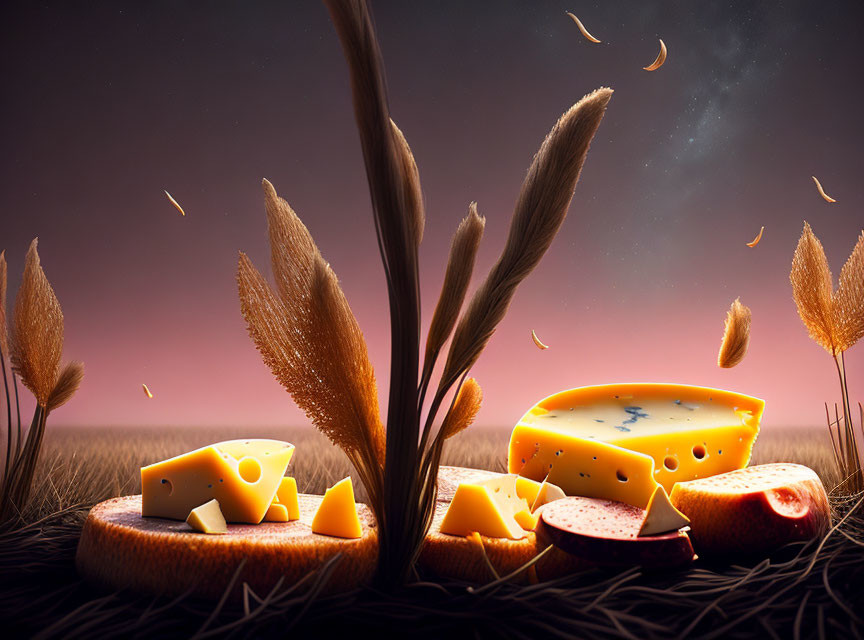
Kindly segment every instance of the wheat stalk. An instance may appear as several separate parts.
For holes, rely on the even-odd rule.
[[[8,343],[8,333],[6,307],[7,299],[7,263],[4,250],[0,254],[0,359],[9,354]]]
[[[750,309],[741,303],[738,297],[730,307],[725,321],[724,334],[718,356],[718,365],[722,368],[732,368],[741,362],[745,357],[749,343],[752,314]]]
[[[612,94],[612,89],[601,88],[586,96],[564,114],[552,129],[538,151],[523,183],[502,254],[472,298],[466,311],[455,330],[442,377],[442,387],[449,387],[476,362],[507,310],[517,287],[536,266],[549,247],[564,220],[591,141],[602,119]]]
[[[840,437],[839,416],[836,422],[838,444],[837,448],[841,477],[846,479],[843,488],[854,493],[864,490],[864,478],[857,440],[853,425],[845,363],[845,352],[864,335],[864,231],[860,236],[849,258],[842,269],[838,289],[833,291],[833,280],[824,250],[809,224],[805,222],[804,229],[794,255],[790,279],[798,312],[810,336],[833,357],[840,382],[843,414],[843,438]]]
[[[460,222],[452,239],[442,288],[432,318],[427,336],[421,383],[420,405],[440,351],[452,332],[465,298],[485,225],[485,218],[478,215],[476,201],[469,204],[469,214]]]
[[[39,242],[34,238],[27,252],[23,277],[15,301],[10,347],[13,372],[19,374],[23,384],[36,396],[37,404],[32,423],[22,447],[19,441],[11,468],[4,478],[0,511],[0,522],[5,522],[19,516],[27,504],[32,484],[32,480],[39,457],[47,419],[51,412],[68,401],[78,389],[83,377],[83,365],[78,362],[69,363],[60,371],[64,331],[62,310],[54,292],[41,266],[37,247]]]

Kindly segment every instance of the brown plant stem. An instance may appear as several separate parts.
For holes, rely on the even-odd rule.
[[[846,374],[844,352],[841,352],[833,357],[837,369],[841,390],[841,397],[846,445],[845,449],[846,457],[846,473],[852,487],[853,492],[859,492],[863,488],[861,463],[853,426]]]
[[[47,413],[42,405],[37,405],[31,425],[24,446],[23,451],[19,453],[12,467],[2,505],[0,509],[0,522],[7,522],[19,515],[26,504],[32,484],[32,480],[40,452],[42,439],[47,418]]]
[[[381,586],[390,587],[404,584],[426,533],[416,520],[419,495],[418,456],[419,419],[417,413],[420,330],[420,310],[417,247],[420,212],[405,205],[416,204],[403,187],[406,183],[405,164],[392,127],[387,99],[384,70],[369,7],[363,0],[325,0],[349,66],[355,115],[363,152],[380,250],[388,285],[391,333],[391,361],[382,506],[385,517],[379,520],[379,548],[377,580]]]
[[[2,369],[7,412],[7,444],[6,448],[3,481],[3,489],[2,494],[5,495],[8,486],[8,482],[10,467],[10,461],[12,442],[12,430],[11,407],[9,389],[5,360],[5,355],[0,348],[0,367]]]
[[[19,394],[17,382],[17,376],[13,370],[11,374],[13,385],[16,404],[16,420],[17,424],[16,447],[16,455],[20,454],[22,434]]]

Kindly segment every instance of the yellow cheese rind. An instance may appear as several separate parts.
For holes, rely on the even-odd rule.
[[[516,540],[523,538],[527,534],[515,516],[521,512],[530,513],[527,500],[519,495],[517,489],[517,475],[510,474],[473,483],[461,483],[458,488],[440,526],[441,533],[462,536],[468,536],[475,532],[488,537],[505,538]],[[523,488],[530,488],[530,485],[522,484]]]
[[[311,529],[313,533],[351,539],[361,538],[363,534],[355,503],[352,480],[350,476],[338,482],[332,487],[326,490],[324,497],[314,516]]]
[[[283,477],[277,491],[277,500],[286,507],[290,521],[298,520],[300,517],[298,493],[296,479],[292,477]]]
[[[690,520],[686,516],[673,506],[668,495],[662,486],[658,486],[650,500],[646,509],[645,518],[639,532],[639,536],[653,535],[677,530],[690,524]]]
[[[223,534],[227,533],[227,524],[220,508],[219,502],[214,499],[191,510],[185,521],[194,529],[203,533],[210,534]]]
[[[264,521],[271,522],[289,522],[290,520],[288,511],[285,505],[275,502],[269,506],[264,518]]]
[[[669,492],[676,482],[718,474],[746,466],[756,437],[764,406],[763,400],[722,390],[682,385],[647,383],[633,383],[577,388],[549,396],[530,409],[515,427],[511,436],[508,458],[508,470],[538,480],[546,476],[568,494],[617,500],[645,508],[659,483]]]
[[[142,515],[184,520],[192,509],[212,499],[218,499],[224,517],[228,522],[260,523],[271,503],[293,453],[294,446],[286,442],[274,440],[236,440],[218,443],[141,468],[142,492]]]

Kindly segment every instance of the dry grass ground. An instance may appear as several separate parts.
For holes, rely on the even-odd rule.
[[[354,635],[437,637],[601,637],[631,638],[750,637],[859,637],[864,634],[862,581],[864,577],[864,519],[849,517],[826,540],[793,545],[768,558],[749,558],[731,566],[700,562],[684,572],[645,575],[636,569],[619,572],[591,571],[553,582],[523,588],[508,584],[474,592],[465,584],[422,575],[423,581],[392,596],[366,589],[330,598],[286,590],[250,598],[246,607],[235,608],[185,599],[171,602],[130,593],[101,593],[79,579],[72,564],[79,531],[88,505],[113,496],[139,492],[139,467],[220,440],[241,437],[272,437],[291,441],[298,447],[289,469],[303,492],[318,493],[352,471],[342,453],[311,429],[52,429],[47,435],[28,528],[14,533],[0,533],[0,620],[6,637],[64,638],[69,637],[255,637],[287,635],[330,637],[348,630]],[[836,483],[829,441],[823,431],[767,430],[759,437],[752,462],[793,461],[811,466],[821,475],[829,491]],[[508,430],[471,429],[452,440],[443,463],[504,470]],[[851,501],[834,500],[839,517],[848,512]]]

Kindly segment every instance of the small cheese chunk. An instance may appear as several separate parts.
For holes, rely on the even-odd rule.
[[[562,489],[546,480],[544,480],[539,489],[532,504],[531,511],[534,512],[540,507],[550,502],[566,497],[566,495]]]
[[[277,502],[273,502],[269,507],[264,517],[264,521],[273,522],[289,522],[290,519],[288,510],[286,506]]]
[[[484,536],[517,539],[525,538],[525,530],[519,520],[529,525],[530,511],[527,500],[519,495],[517,489],[517,476],[510,474],[473,483],[461,483],[458,488],[440,526],[441,533],[463,536],[476,532]],[[525,512],[528,516],[522,515],[516,519],[516,515]]]
[[[217,500],[214,499],[191,510],[186,521],[192,528],[203,533],[210,534],[223,534],[227,533],[227,525]]]
[[[286,507],[288,515],[290,521],[298,520],[300,517],[298,493],[296,479],[292,477],[283,477],[277,492],[277,498],[278,502]]]
[[[509,471],[537,480],[547,477],[567,494],[615,500],[645,508],[659,484],[669,491],[676,482],[714,475],[747,466],[765,404],[762,400],[722,390],[684,385],[643,383],[584,387],[555,394],[539,402],[523,416],[512,432],[508,458]]]
[[[658,486],[650,500],[646,509],[646,515],[639,532],[640,536],[653,535],[681,529],[690,523],[689,519],[672,505],[668,495],[662,486]]]
[[[362,537],[362,528],[357,512],[353,489],[352,481],[350,476],[338,482],[332,487],[326,490],[324,497],[314,516],[312,524],[312,532],[337,537],[353,539]]]
[[[216,498],[227,521],[259,524],[271,503],[294,451],[294,446],[286,442],[274,440],[233,440],[214,444],[167,460],[141,468],[142,490],[142,515],[184,520],[192,508]]]
[[[514,518],[519,525],[526,531],[533,531],[535,528],[539,519],[539,514],[534,514],[526,508],[514,514]]]

